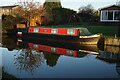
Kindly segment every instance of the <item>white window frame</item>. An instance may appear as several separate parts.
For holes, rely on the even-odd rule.
[[[114,19],[115,15],[115,12],[120,10],[102,10],[100,16],[100,21],[103,22],[119,22],[119,20],[115,20],[115,17]],[[113,19],[112,20],[108,20],[108,12],[112,12],[111,11],[113,12]],[[103,12],[107,12],[107,20],[103,20],[102,18],[103,16]]]

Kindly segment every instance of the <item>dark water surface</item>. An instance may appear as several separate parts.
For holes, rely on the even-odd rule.
[[[13,37],[5,36],[4,34],[3,39],[3,46],[1,47],[0,48],[2,51],[3,70],[9,74],[11,74],[18,78],[119,78],[120,80],[120,47],[110,46],[106,46],[88,45],[72,44],[70,43],[58,41],[56,39],[56,41],[48,39],[39,39],[25,38],[27,39]]]

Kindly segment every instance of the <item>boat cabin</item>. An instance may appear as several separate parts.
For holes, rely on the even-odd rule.
[[[35,27],[31,27],[28,29],[28,33],[33,33],[46,34],[50,34],[59,35],[63,35],[76,36],[80,36],[80,35],[84,36],[91,35],[91,34],[88,30],[87,28],[47,28]]]

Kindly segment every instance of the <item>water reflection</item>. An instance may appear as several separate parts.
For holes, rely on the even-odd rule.
[[[44,57],[43,59],[44,55],[40,52],[37,52],[33,50],[29,49],[21,49],[19,55],[15,55],[16,58],[15,59],[14,65],[15,64],[17,68],[17,70],[22,71],[20,70],[25,70],[25,71],[33,73],[35,69],[39,67],[44,61]]]
[[[44,52],[44,54],[46,61],[47,65],[51,66],[49,67],[54,67],[57,63],[57,61],[60,56],[59,54],[50,53],[46,52]]]
[[[119,80],[120,80],[120,62],[119,62],[117,63],[116,64],[116,72],[117,70]]]
[[[16,46],[17,38],[18,37],[12,36],[2,35],[2,46],[7,48],[9,51],[13,51],[13,49],[17,49],[17,44]]]
[[[41,67],[45,63],[50,67],[56,67],[61,56],[64,56],[72,58],[81,59],[85,57],[90,54],[95,55],[97,60],[99,60],[107,63],[108,64],[116,64],[116,72],[118,72],[118,76],[120,76],[120,47],[110,46],[105,46],[103,47],[95,45],[84,45],[74,44],[62,42],[54,41],[47,39],[35,39],[29,38],[25,39],[21,38],[12,38],[6,37],[4,38],[3,39],[3,43],[4,47],[8,48],[9,51],[14,51],[14,49],[17,49],[19,54],[16,54],[14,59],[14,63],[18,71],[20,71],[22,73],[23,70],[30,73],[34,74],[35,71]],[[11,46],[8,44],[12,44]],[[9,42],[6,42],[7,41]]]
[[[65,43],[61,43],[56,41],[42,40],[41,39],[37,40],[37,42],[33,40],[29,39],[27,41],[23,39],[23,42],[22,39],[23,38],[18,38],[18,43],[16,44],[21,44],[18,46],[25,45],[23,46],[27,45],[30,49],[40,51],[38,52],[42,51],[47,54],[43,54],[46,55],[48,55],[46,56],[53,54],[53,55],[58,54],[60,55],[58,56],[62,55],[75,57],[79,57],[78,58],[86,56],[88,53],[95,54],[97,54],[97,58],[99,58],[99,59],[104,61],[113,62],[115,63],[116,61],[118,62],[120,58],[120,47],[112,46],[108,46],[100,47],[99,45],[99,47],[96,45],[84,45]],[[20,43],[22,42],[22,44]]]

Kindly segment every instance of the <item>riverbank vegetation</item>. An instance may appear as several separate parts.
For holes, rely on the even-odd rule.
[[[50,26],[59,27],[68,27],[66,28],[73,27],[85,27],[89,29],[91,33],[102,33],[104,35],[109,35],[114,36],[115,34],[119,36],[120,31],[118,31],[120,28],[118,25],[107,25],[109,26],[104,25],[99,22],[99,11],[94,9],[91,4],[89,4],[85,6],[80,7],[78,13],[76,11],[66,8],[62,7],[60,0],[59,0],[56,2],[47,2],[47,0],[46,0],[44,4],[42,5],[39,3],[33,1],[35,0],[29,0],[26,2],[19,2],[19,6],[15,9],[14,9],[12,14],[8,15],[3,15],[2,18],[2,26],[3,32],[9,31],[12,30],[16,30],[13,28],[16,28],[16,24],[21,24],[21,23],[26,25],[26,27],[33,26],[47,26],[52,27]]]

